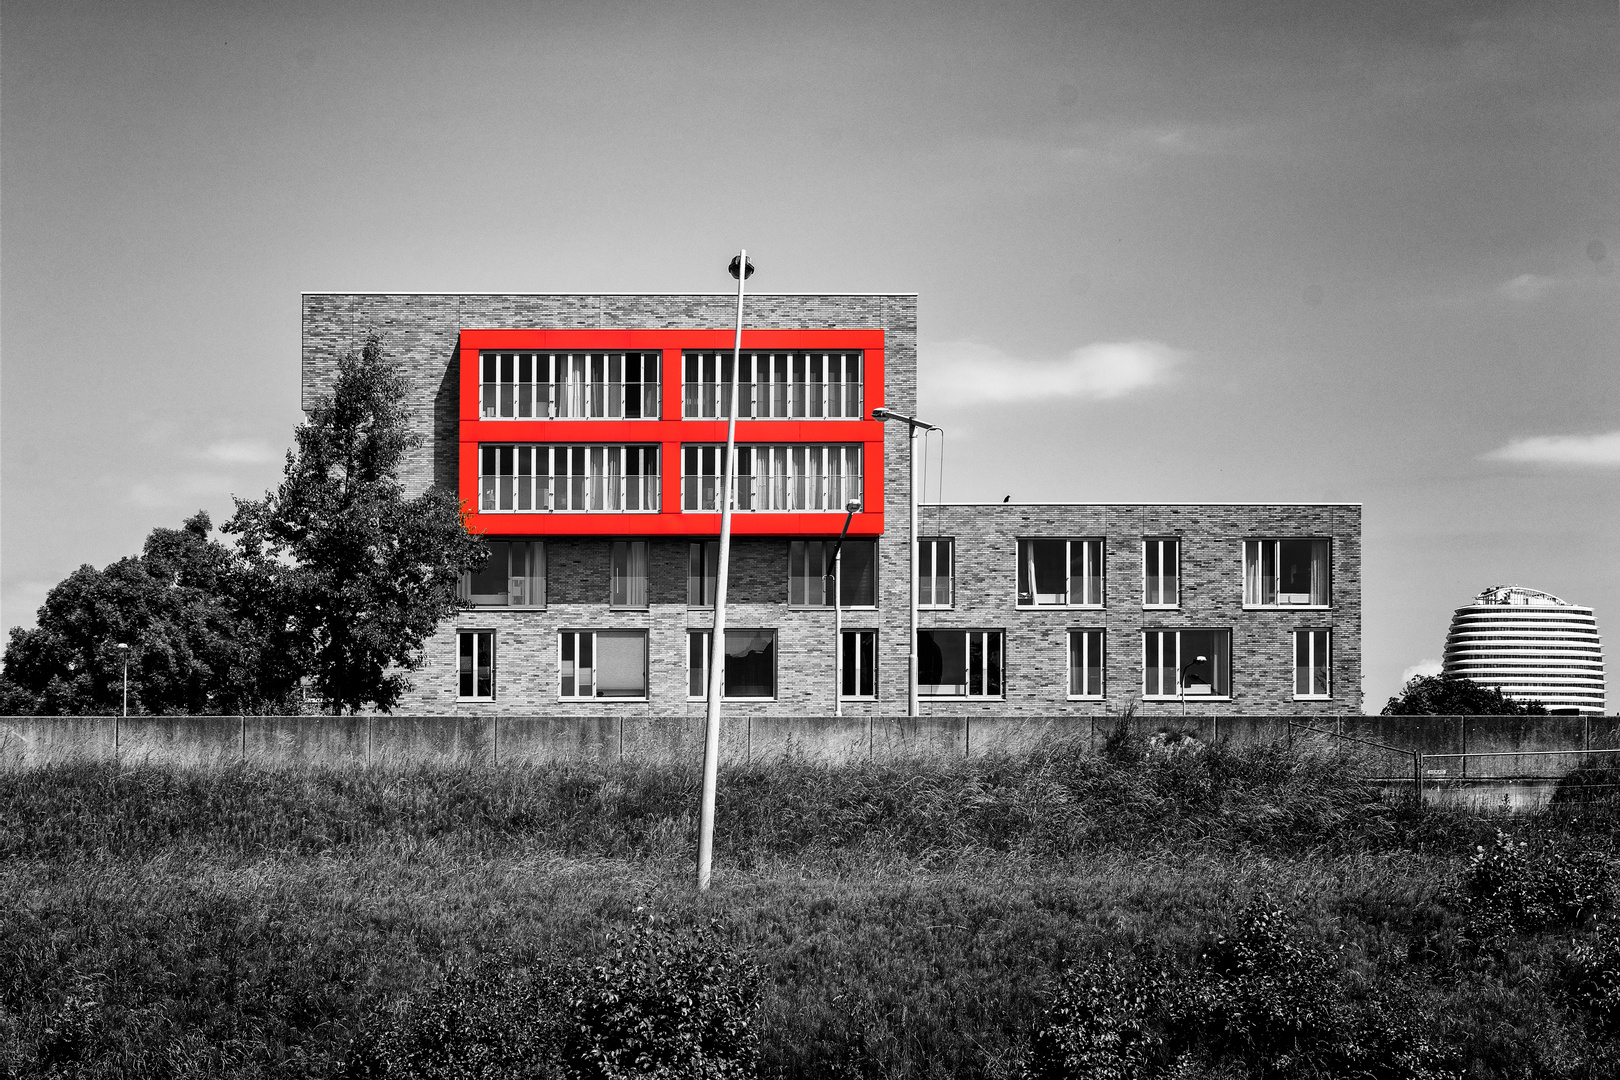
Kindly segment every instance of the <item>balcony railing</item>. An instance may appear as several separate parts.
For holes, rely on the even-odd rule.
[[[659,419],[661,407],[660,383],[656,382],[610,382],[482,383],[482,418],[489,419]]]
[[[744,475],[737,477],[737,495],[733,510],[740,512],[792,512],[811,511],[842,512],[849,501],[861,498],[862,485],[859,473],[842,475],[757,477]],[[689,512],[720,512],[724,477],[702,474],[683,476],[683,510]]]
[[[660,478],[658,474],[634,475],[608,475],[575,476],[485,476],[480,478],[480,513],[613,512],[658,512],[660,508]]]
[[[740,408],[739,418],[762,419],[861,419],[861,383],[757,381],[739,383]],[[728,418],[730,414],[730,382],[686,382],[684,386],[684,417],[688,419]]]

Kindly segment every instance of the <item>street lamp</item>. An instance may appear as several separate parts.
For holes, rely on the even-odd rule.
[[[850,526],[853,514],[861,510],[862,504],[859,499],[850,499],[845,504],[846,518],[831,561],[831,572],[827,577],[831,579],[835,620],[835,716],[842,716],[842,635],[841,612],[841,548]]]
[[[908,470],[909,505],[910,587],[910,635],[908,661],[909,673],[908,698],[908,715],[915,718],[920,714],[918,691],[918,621],[919,599],[917,523],[918,506],[916,440],[918,430],[941,430],[935,426],[896,412],[883,405],[872,409],[872,418],[881,421],[896,421],[908,424],[909,448]]]
[[[128,717],[128,667],[130,646],[126,643],[118,643],[116,647],[120,650],[123,661],[123,700],[122,713],[123,717]]]
[[[720,716],[725,654],[725,621],[732,509],[736,472],[735,457],[738,380],[745,280],[755,272],[743,249],[729,264],[728,271],[737,281],[737,309],[733,362],[727,403],[728,431],[724,463],[724,479],[721,493],[722,514],[715,596],[715,611],[712,628],[703,774],[700,808],[700,832],[697,865],[697,889],[705,892],[710,886],[717,779]]]
[[[1181,701],[1183,718],[1186,716],[1185,687],[1185,680],[1187,672],[1193,667],[1206,662],[1206,656],[1199,656],[1182,667],[1178,676],[1178,692]]]

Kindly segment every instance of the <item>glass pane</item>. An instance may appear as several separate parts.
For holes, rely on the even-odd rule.
[[[492,698],[494,678],[493,633],[480,633],[474,635],[477,678],[476,697]]]
[[[918,645],[919,693],[935,695],[961,695],[966,693],[967,686],[966,669],[966,634],[961,631],[919,631]]]
[[[984,673],[985,657],[984,634],[974,632],[968,634],[967,651],[968,685],[967,690],[968,696],[981,696],[985,694],[985,684]]]
[[[930,606],[934,605],[933,594],[933,559],[936,546],[936,541],[920,541],[918,549],[918,596],[920,606]]]
[[[876,589],[877,546],[875,541],[865,540],[846,540],[842,547],[839,572],[840,582],[840,602],[845,606],[876,606]]]
[[[991,696],[999,696],[1002,692],[1002,639],[1001,632],[986,632],[986,695]]]
[[[1063,540],[1025,540],[1019,542],[1019,571],[1018,604],[1066,604],[1068,600],[1067,542]]]
[[[473,656],[475,634],[460,634],[458,642],[458,697],[472,697],[474,691]]]
[[[954,542],[950,540],[938,541],[936,549],[935,602],[938,606],[950,606],[953,602],[953,552]]]
[[[502,541],[487,541],[488,556],[484,564],[471,573],[470,602],[475,605],[506,605],[508,601],[508,563],[510,544]]]
[[[771,698],[775,696],[774,683],[775,670],[774,647],[774,631],[727,630],[726,638],[725,697],[730,698]]]
[[[1313,554],[1317,543],[1310,540],[1282,540],[1277,542],[1278,556],[1276,595],[1275,603],[1306,605],[1313,603]]]
[[[688,696],[707,698],[707,657],[710,634],[706,632],[690,632],[688,636],[688,665],[689,677]]]
[[[595,635],[596,657],[595,675],[597,697],[645,697],[647,693],[647,635],[642,632],[601,631]]]
[[[1089,540],[1070,541],[1069,587],[1070,592],[1068,602],[1076,604],[1100,604],[1102,595],[1101,580],[1102,547],[1101,541]]]
[[[867,697],[875,696],[875,632],[862,632],[859,636],[860,654],[859,659],[860,681],[857,692],[862,696]]]
[[[1308,695],[1312,693],[1311,650],[1311,633],[1307,631],[1295,633],[1295,686],[1294,691],[1296,695]]]

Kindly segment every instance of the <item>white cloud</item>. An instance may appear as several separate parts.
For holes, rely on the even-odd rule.
[[[995,347],[969,342],[943,343],[923,350],[924,379],[931,405],[951,406],[985,402],[1008,403],[1056,399],[1111,400],[1164,383],[1188,354],[1156,341],[1139,340],[1085,345],[1058,359],[1031,359],[1012,356]]]
[[[1620,431],[1582,436],[1540,436],[1516,440],[1485,455],[1487,459],[1512,462],[1557,465],[1620,467]]]
[[[1559,278],[1532,274],[1521,274],[1500,286],[1497,291],[1502,297],[1519,302],[1531,302],[1542,299],[1551,294],[1561,283]]]
[[[277,450],[261,440],[253,439],[222,439],[212,443],[197,454],[200,458],[216,462],[230,464],[256,464],[278,460],[280,454]]]
[[[1404,669],[1400,678],[1400,685],[1404,686],[1412,678],[1419,675],[1430,676],[1439,674],[1442,669],[1442,662],[1437,659],[1425,659]]]

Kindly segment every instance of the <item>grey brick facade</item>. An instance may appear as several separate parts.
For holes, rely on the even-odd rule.
[[[921,614],[923,629],[955,627],[1002,631],[1005,644],[1005,694],[998,699],[922,699],[925,715],[1102,715],[1135,705],[1142,715],[1180,714],[1182,702],[1142,701],[1142,631],[1160,627],[1231,629],[1233,690],[1229,699],[1188,701],[1188,714],[1340,714],[1360,712],[1360,506],[1350,505],[952,505],[923,508],[919,532],[955,540],[956,605]],[[610,610],[608,603],[609,538],[545,536],[545,517],[537,515],[534,535],[547,543],[547,605],[542,609],[463,610],[432,637],[402,712],[435,715],[697,716],[704,706],[687,698],[687,631],[710,626],[712,612],[685,606],[687,538],[650,538],[647,610]],[[404,477],[408,490],[457,485],[460,333],[465,329],[724,329],[735,317],[735,295],[609,295],[306,294],[303,304],[303,403],[306,410],[330,387],[338,357],[379,329],[388,355],[407,371],[422,442]],[[830,715],[834,704],[833,612],[788,607],[788,537],[748,537],[734,539],[728,627],[776,630],[778,694],[774,701],[727,703],[728,714]],[[907,440],[903,426],[890,423],[884,435],[884,533],[879,540],[878,606],[844,611],[844,627],[878,632],[877,700],[845,702],[846,714],[894,716],[905,714],[908,634]],[[749,296],[744,324],[751,329],[880,329],[885,333],[885,404],[912,413],[916,397],[916,297],[898,295]],[[1246,610],[1243,605],[1242,541],[1271,537],[1326,537],[1332,540],[1332,605],[1324,610]],[[1032,537],[1102,537],[1106,550],[1106,597],[1099,608],[1021,609],[1015,605],[1016,541]],[[586,629],[645,629],[649,636],[649,696],[645,701],[560,699],[558,633]],[[456,632],[476,628],[496,632],[496,700],[457,702]],[[1183,581],[1179,609],[1142,608],[1142,538],[1180,537]],[[1292,634],[1301,627],[1332,632],[1332,697],[1325,701],[1293,699]],[[1100,701],[1068,699],[1068,631],[1085,627],[1107,630],[1106,694]],[[679,373],[665,371],[665,394],[677,393]],[[635,520],[626,515],[621,538],[635,538]]]

